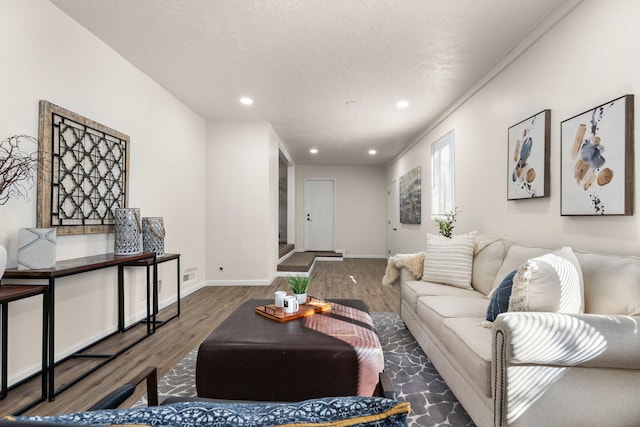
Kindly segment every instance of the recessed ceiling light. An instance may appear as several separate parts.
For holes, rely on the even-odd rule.
[[[253,99],[248,97],[242,97],[240,100],[240,102],[244,105],[252,105],[253,103]]]
[[[405,100],[401,100],[396,103],[396,107],[401,109],[406,108],[409,106],[409,102]]]
[[[369,150],[368,153],[369,155],[373,155],[377,154],[377,151],[373,149]]]
[[[313,148],[309,150],[311,154],[316,154],[318,153],[318,149],[314,148]]]

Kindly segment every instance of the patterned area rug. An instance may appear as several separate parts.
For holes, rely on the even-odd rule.
[[[411,414],[408,419],[410,426],[476,426],[470,418],[405,326],[397,313],[371,313],[372,318],[383,349],[385,360],[385,368],[400,399],[411,403]],[[197,352],[196,347],[164,377],[158,381],[160,400],[169,395],[196,396],[195,381],[195,368]],[[142,399],[133,406],[146,406],[146,399]]]

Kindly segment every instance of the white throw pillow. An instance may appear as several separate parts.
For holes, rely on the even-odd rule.
[[[448,238],[436,235],[427,234],[427,241],[423,275],[422,280],[430,282],[444,284],[466,289],[472,289],[471,285],[471,281],[476,231],[467,234],[455,236]]]
[[[537,311],[571,313],[583,313],[583,301],[582,280],[579,263],[570,247],[564,247],[557,251],[528,260],[519,267],[513,281],[512,292],[509,301],[508,311]]]

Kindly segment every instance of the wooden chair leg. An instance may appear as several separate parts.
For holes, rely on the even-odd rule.
[[[147,367],[129,382],[116,390],[110,393],[98,402],[88,409],[90,411],[102,409],[115,409],[133,394],[137,386],[144,381],[146,382],[148,401],[148,406],[158,406],[158,400],[157,377],[157,371],[156,367]]]
[[[394,389],[390,379],[387,373],[384,371],[379,374],[378,394],[379,397],[383,397],[391,399],[397,399],[397,393]]]

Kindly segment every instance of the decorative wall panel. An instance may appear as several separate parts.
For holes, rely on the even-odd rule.
[[[129,152],[130,138],[124,134],[46,101],[40,101],[40,125],[39,134],[37,222],[39,228],[56,227],[58,235],[73,234],[105,233],[114,231],[114,209],[128,206]]]

